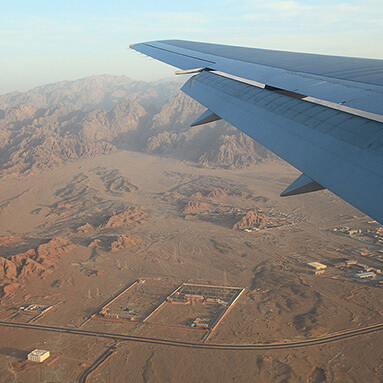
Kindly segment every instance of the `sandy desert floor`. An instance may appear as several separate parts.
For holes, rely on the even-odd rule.
[[[83,323],[118,291],[139,278],[195,283],[245,287],[245,292],[205,342],[222,344],[269,343],[307,339],[382,322],[382,289],[371,282],[357,282],[351,272],[330,266],[337,260],[347,258],[379,267],[377,260],[367,259],[360,252],[378,252],[381,247],[335,233],[331,229],[338,226],[358,227],[372,225],[369,218],[327,191],[281,199],[278,194],[300,174],[290,166],[274,161],[241,170],[230,170],[203,168],[187,162],[124,151],[74,162],[49,172],[18,179],[0,180],[0,255],[17,266],[4,263],[4,280],[0,311],[0,320],[18,323],[31,323],[203,343],[203,337],[199,331],[91,319]],[[113,345],[113,352],[87,377],[89,382],[381,382],[383,374],[383,333],[379,332],[323,345],[267,351],[239,351],[207,350],[147,344],[0,326],[0,382],[79,382],[81,374]],[[250,210],[268,218],[271,227],[249,232],[232,228]],[[43,365],[25,361],[26,354],[36,348],[50,350],[51,356]],[[38,319],[18,308],[31,303],[54,306]],[[329,265],[324,275],[313,275],[305,266],[314,260]],[[145,307],[155,307],[159,302],[154,293],[146,299]],[[166,323],[166,312],[161,312],[158,321]],[[159,289],[157,296],[165,297],[168,291]],[[139,291],[134,301],[140,305]],[[169,313],[176,324],[175,313]]]

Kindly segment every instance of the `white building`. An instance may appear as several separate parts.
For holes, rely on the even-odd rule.
[[[29,361],[38,362],[42,362],[50,356],[50,352],[48,351],[35,349],[30,353],[29,353],[27,358],[28,358]]]
[[[363,273],[358,273],[354,274],[354,277],[360,279],[373,278],[375,277],[375,273],[373,272],[365,272]]]
[[[321,263],[317,262],[311,262],[307,264],[309,267],[317,271],[326,269],[327,267],[327,266]]]

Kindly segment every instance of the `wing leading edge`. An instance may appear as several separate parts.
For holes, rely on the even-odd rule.
[[[194,74],[181,89],[208,109],[194,124],[207,123],[221,118],[227,121],[284,159],[303,173],[282,195],[292,195],[326,188],[383,224],[383,60],[360,59],[262,50],[173,40],[172,41],[152,42],[133,45],[133,49],[179,68],[185,73]]]

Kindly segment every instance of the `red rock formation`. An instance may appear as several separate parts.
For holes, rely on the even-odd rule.
[[[117,252],[126,249],[141,245],[143,241],[140,237],[134,235],[124,236],[126,235],[122,235],[117,238],[117,240],[112,242],[110,246],[110,251],[113,252]]]
[[[188,214],[190,215],[185,215],[184,218],[186,220],[194,220],[198,218],[194,215]]]
[[[20,287],[21,287],[21,284],[15,282],[12,282],[8,283],[4,283],[0,285],[0,296],[5,297],[7,297],[13,295],[16,290]]]
[[[269,220],[269,218],[265,215],[261,213],[252,211],[249,211],[244,217],[233,226],[233,229],[243,229],[255,227],[260,228],[265,226]]]
[[[135,226],[145,224],[149,217],[149,215],[146,210],[142,207],[130,207],[120,212],[114,212],[107,220],[105,224],[100,226],[102,228],[107,228],[126,227],[131,228]]]
[[[101,242],[101,240],[100,239],[96,239],[92,241],[88,246],[88,248],[98,247]]]
[[[0,280],[5,280],[5,279],[9,280],[13,280],[17,275],[17,265],[12,261],[4,258],[0,258]]]
[[[21,237],[13,235],[7,235],[3,236],[0,236],[0,246],[9,246],[7,245],[13,244],[17,242],[21,241]]]
[[[23,263],[22,267],[18,276],[18,280],[23,279],[21,278],[32,276],[30,275],[39,276],[43,276],[47,271],[47,265],[42,265],[31,258],[26,258],[24,263]]]
[[[218,198],[227,196],[228,194],[224,189],[220,188],[213,188],[207,195],[208,198]]]
[[[94,231],[94,230],[93,226],[88,223],[85,223],[85,224],[77,228],[77,233],[81,234],[85,234],[89,232]]]
[[[212,205],[208,203],[201,202],[192,200],[188,202],[184,209],[184,214],[198,213],[208,210],[212,208]]]
[[[201,192],[197,192],[191,195],[192,200],[193,199],[201,199],[203,198],[203,194]]]
[[[57,237],[44,244],[38,246],[36,250],[32,249],[28,250],[27,252],[14,255],[8,258],[0,258],[0,289],[4,297],[10,292],[11,292],[27,278],[33,275],[34,276],[44,277],[48,273],[57,265],[58,259],[61,255],[65,254],[75,249],[76,245],[71,245],[67,239]],[[14,287],[9,287],[11,285]]]
[[[57,258],[64,254],[68,253],[76,248],[76,245],[70,245],[68,239],[64,238],[56,237],[51,240],[45,244],[39,245],[36,251],[37,255],[35,259],[38,263],[46,265],[55,266],[57,262]]]

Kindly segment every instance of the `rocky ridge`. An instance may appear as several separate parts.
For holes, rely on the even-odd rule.
[[[127,249],[141,245],[143,243],[142,239],[138,236],[134,235],[127,235],[129,236],[124,235],[120,235],[117,239],[110,244],[110,251],[113,252],[118,252],[122,250]]]
[[[136,226],[140,226],[144,224],[149,219],[149,214],[144,207],[129,207],[119,212],[115,212],[111,215],[107,217],[106,222],[99,227],[104,229],[111,228],[116,228],[121,227],[132,228]]]
[[[23,253],[13,255],[7,258],[0,257],[0,296],[6,296],[15,291],[27,277],[33,275],[42,277],[53,270],[56,266],[59,258],[64,255],[76,249],[78,246],[70,244],[68,240],[64,238],[57,237],[52,239],[48,242],[40,245],[35,249],[31,249]]]
[[[258,212],[255,212],[251,210],[239,221],[233,226],[233,229],[249,229],[254,227],[257,228],[261,228],[265,226],[268,222],[269,221],[269,217],[268,217],[262,213]]]
[[[180,91],[178,82],[150,83],[131,80],[124,76],[94,76],[71,82],[65,82],[39,87],[24,93],[13,93],[0,96],[0,173],[1,177],[35,174],[57,167],[68,161],[73,161],[80,158],[110,153],[116,150],[134,150],[164,156],[193,161],[203,166],[216,166],[232,168],[238,168],[258,163],[272,155],[268,151],[226,123],[221,121],[203,126],[190,128],[190,124],[205,109]],[[125,184],[123,179],[121,188],[134,188],[134,185]],[[110,186],[112,194],[114,187],[120,188],[119,184]]]

